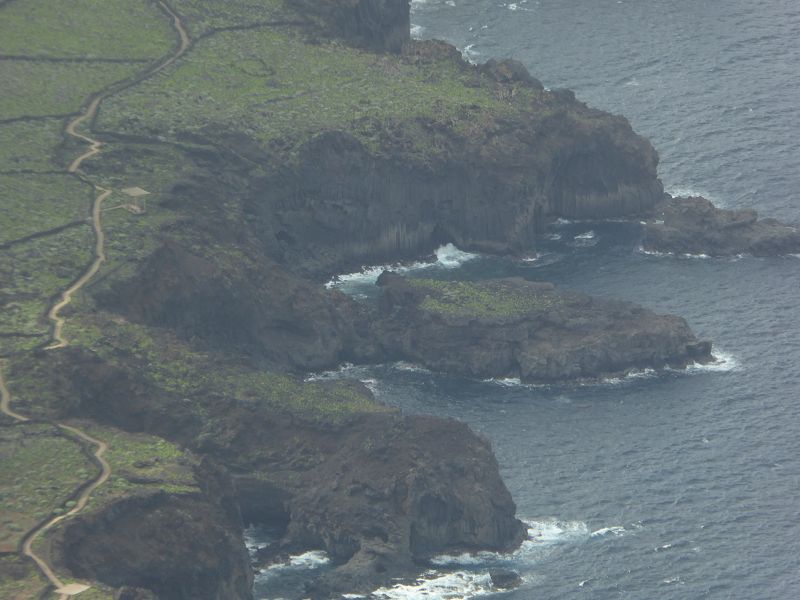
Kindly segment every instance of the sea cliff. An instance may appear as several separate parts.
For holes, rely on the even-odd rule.
[[[663,195],[655,151],[623,118],[591,109],[564,90],[547,90],[518,63],[509,60],[472,66],[446,43],[410,41],[406,0],[281,0],[212,2],[175,1],[142,5],[114,2],[72,16],[84,23],[87,39],[118,62],[96,63],[52,9],[37,22],[20,2],[0,6],[23,34],[34,22],[51,30],[53,42],[50,61],[25,75],[0,120],[4,188],[15,201],[3,239],[0,351],[14,411],[51,428],[62,422],[90,428],[113,449],[138,447],[109,461],[113,477],[95,491],[102,499],[48,532],[43,542],[49,562],[67,575],[89,581],[97,597],[249,599],[252,576],[241,537],[244,522],[267,522],[283,530],[278,552],[326,549],[338,567],[308,588],[316,598],[363,590],[415,572],[420,562],[440,551],[513,549],[526,535],[488,443],[459,422],[400,415],[356,382],[308,383],[298,375],[348,361],[375,362],[398,352],[387,345],[392,322],[375,323],[375,311],[319,284],[341,270],[383,261],[424,256],[443,242],[496,254],[531,250],[549,219],[633,218],[651,211]],[[0,590],[48,587],[20,564],[22,536],[11,532]],[[66,477],[57,502],[19,497],[26,527],[75,501]],[[679,321],[672,321],[675,343],[653,360],[665,364],[688,360],[694,337]],[[51,306],[74,281],[82,282],[63,312],[63,343],[55,343]],[[8,417],[0,430],[4,440],[34,439],[26,423]],[[40,103],[35,78],[70,91],[52,105]],[[93,468],[83,445],[64,471],[89,475]],[[107,190],[106,211],[89,226],[85,216],[100,190]],[[64,119],[85,114],[87,137],[65,133]],[[585,373],[559,372],[559,376],[600,374],[646,363],[638,358]],[[42,35],[31,31],[0,44],[4,55],[23,52],[10,46]],[[85,267],[98,243],[103,257],[96,274]],[[90,138],[99,149],[70,171]],[[56,442],[42,442],[42,449],[75,443],[53,432]],[[140,36],[126,35],[135,18]]]

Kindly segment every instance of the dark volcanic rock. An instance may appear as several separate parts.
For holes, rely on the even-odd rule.
[[[713,256],[729,256],[741,254],[751,254],[757,256],[772,256],[800,252],[800,232],[797,227],[783,224],[773,219],[759,219],[755,209],[729,210],[716,208],[711,202],[702,197],[674,198],[669,197],[656,212],[657,220],[647,223],[643,247],[649,251],[677,253],[702,254]]]
[[[490,575],[492,583],[495,587],[504,590],[513,589],[520,586],[522,582],[520,575],[514,571],[506,569],[494,569],[490,571]]]
[[[39,357],[42,362],[58,361],[58,368],[42,370],[45,377],[57,372],[53,397],[67,396],[71,403],[57,402],[58,409],[86,415],[123,429],[144,429],[188,446],[200,454],[211,456],[235,474],[232,490],[245,522],[259,522],[286,529],[280,544],[271,555],[324,548],[339,566],[314,588],[318,598],[335,591],[369,590],[395,576],[415,574],[417,563],[437,553],[473,550],[511,550],[524,540],[525,526],[515,518],[515,505],[499,474],[489,443],[458,421],[431,417],[403,416],[391,410],[351,415],[339,423],[308,419],[224,397],[195,398],[205,419],[200,423],[188,403],[136,380],[135,370],[109,365],[87,351],[68,349]],[[77,573],[90,573],[111,584],[160,589],[141,573],[151,573],[160,580],[172,572],[193,585],[206,576],[200,564],[187,573],[175,570],[192,563],[181,552],[200,552],[203,559],[213,556],[205,544],[214,544],[230,554],[229,561],[239,560],[229,541],[242,532],[240,523],[230,519],[224,532],[218,525],[228,512],[214,512],[202,498],[161,496],[132,500],[97,519],[77,520],[65,535],[65,548],[71,548],[67,567]],[[175,542],[174,563],[165,561],[149,570],[151,557],[141,555],[143,549],[158,557]],[[164,525],[182,506],[196,516],[196,520],[181,520],[176,532]],[[116,551],[123,568],[102,553],[117,538],[126,539]],[[147,540],[133,536],[131,528],[138,520]],[[220,570],[223,581],[228,581],[228,571]],[[213,581],[207,582],[210,589],[220,587]]]
[[[363,123],[383,145],[379,154],[365,147],[357,137],[346,131],[329,131],[318,134],[301,147],[296,165],[283,165],[253,188],[245,207],[254,236],[263,241],[265,251],[288,269],[317,278],[369,264],[421,256],[449,241],[464,249],[501,253],[530,250],[550,217],[585,219],[629,217],[651,211],[664,193],[656,174],[658,156],[649,143],[634,134],[627,120],[589,109],[580,103],[544,93],[546,106],[530,118],[479,114],[478,126],[471,121],[459,129],[430,119]],[[436,156],[423,158],[413,151],[422,142],[436,148]]]
[[[414,574],[416,562],[441,552],[479,549],[510,550],[523,540],[525,528],[514,516],[514,504],[499,475],[489,444],[472,433],[466,425],[454,421],[428,417],[406,417],[381,415],[358,420],[339,436],[340,444],[319,466],[303,478],[318,482],[301,490],[291,503],[291,521],[286,538],[288,544],[325,546],[335,561],[343,564],[314,586],[316,593],[355,590],[366,591],[390,577]]]
[[[176,243],[168,242],[153,254],[140,268],[136,276],[99,296],[102,304],[124,314],[132,320],[176,329],[190,337],[196,336],[231,347],[259,352],[280,368],[306,371],[332,367],[345,360],[353,360],[370,351],[363,334],[359,331],[360,307],[337,290],[327,290],[290,274],[265,256],[252,261],[242,257],[224,266],[188,251]]]
[[[522,279],[497,280],[480,283],[444,282],[408,279],[386,272],[378,280],[383,289],[380,301],[380,316],[375,325],[376,336],[388,356],[413,361],[437,370],[473,377],[519,377],[524,381],[550,381],[600,377],[645,368],[682,367],[691,362],[710,360],[711,343],[698,341],[684,320],[678,317],[658,315],[632,303],[594,298],[579,293],[558,291],[550,284],[529,282]]]
[[[322,17],[327,26],[327,33],[344,39],[355,45],[362,46],[381,51],[399,52],[405,43],[410,40],[410,21],[409,0],[290,0],[289,4],[297,8],[300,14]]]
[[[243,600],[252,598],[253,577],[242,535],[243,525],[232,491],[231,481],[216,469],[207,465],[200,476],[205,488],[194,493],[169,494],[162,491],[132,497],[116,502],[101,510],[78,516],[57,532],[50,551],[51,556],[76,577],[100,581],[111,586],[129,586],[136,589],[121,590],[119,597],[145,600],[153,597],[178,600]]]

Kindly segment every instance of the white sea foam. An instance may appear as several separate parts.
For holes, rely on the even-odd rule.
[[[570,245],[581,247],[595,246],[598,242],[596,234],[593,230],[588,231],[574,236],[573,240]]]
[[[430,370],[422,366],[416,364],[403,361],[399,361],[392,364],[392,368],[399,371],[419,373],[425,373],[429,374],[432,373]]]
[[[664,257],[669,257],[683,259],[708,259],[712,256],[703,253],[699,254],[685,253],[662,252],[653,250],[647,250],[642,245],[637,248],[638,252],[649,256]],[[741,258],[741,255],[736,257]]]
[[[330,563],[330,559],[325,551],[310,551],[299,555],[291,556],[289,562],[290,566],[305,568],[313,568],[323,566]]]
[[[480,52],[474,49],[474,44],[470,44],[461,49],[462,56],[464,59],[472,64],[477,64],[476,57],[480,56]]]
[[[313,570],[330,564],[330,558],[326,552],[319,550],[317,551],[311,551],[298,555],[290,556],[288,561],[279,563],[272,564],[261,570],[261,576],[268,576],[276,572],[286,570]]]
[[[631,382],[636,380],[649,378],[657,375],[658,373],[655,369],[649,368],[637,369],[630,371],[624,375],[617,377],[602,378],[601,383],[608,385],[619,385]],[[584,385],[593,385],[591,382]]]
[[[500,553],[484,551],[475,553],[466,553],[458,555],[440,555],[432,559],[431,564],[442,567],[466,567],[501,563],[518,562],[529,563],[555,547],[563,544],[583,542],[590,538],[590,531],[586,523],[579,521],[567,521],[551,518],[549,519],[524,521],[528,528],[528,537],[517,550],[510,553]]]
[[[457,268],[469,261],[479,257],[480,255],[463,251],[451,244],[446,244],[438,248],[435,252],[436,260],[431,262],[418,261],[409,263],[400,263],[372,266],[366,266],[357,272],[339,275],[330,280],[326,285],[327,289],[355,284],[370,285],[375,283],[382,272],[386,270],[390,270],[400,273],[406,273],[430,268],[451,269]]]
[[[665,190],[669,194],[674,197],[702,197],[712,202],[715,207],[722,208],[726,208],[726,203],[720,200],[720,199],[706,191],[698,190],[683,186],[675,186]]]
[[[731,354],[717,348],[712,354],[713,362],[706,364],[695,363],[687,366],[685,370],[687,373],[718,372],[730,372],[739,370],[741,366],[737,358]]]
[[[411,24],[410,34],[413,39],[421,39],[424,29],[421,25]]]
[[[609,527],[604,527],[592,532],[590,537],[595,538],[609,536],[619,537],[623,535],[627,532],[626,528],[623,526],[611,526]]]
[[[393,586],[381,588],[372,592],[371,597],[382,600],[400,600],[424,598],[431,600],[464,600],[494,593],[490,575],[486,573],[472,573],[464,571],[442,574],[435,571],[428,571],[423,577],[412,583],[399,583]]]
[[[460,266],[465,263],[478,257],[478,254],[466,252],[460,250],[452,244],[447,244],[440,247],[436,250],[437,261],[434,265],[446,268],[455,268]]]

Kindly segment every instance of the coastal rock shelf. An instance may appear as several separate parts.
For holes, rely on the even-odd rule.
[[[376,335],[388,355],[422,364],[429,368],[476,378],[517,377],[526,382],[548,382],[597,378],[622,374],[639,369],[682,368],[693,362],[711,362],[711,343],[697,339],[684,319],[670,315],[660,315],[629,302],[595,298],[579,293],[557,290],[549,283],[537,283],[515,278],[472,283],[409,279],[386,271],[377,281],[383,288],[379,303],[380,318],[375,325]]]
[[[754,209],[728,210],[717,208],[708,200],[702,197],[669,197],[658,206],[655,219],[646,223],[643,247],[646,251],[655,252],[717,256],[733,256],[744,254],[759,256],[773,256],[800,253],[800,230],[795,226],[788,225],[771,218],[760,219]]]

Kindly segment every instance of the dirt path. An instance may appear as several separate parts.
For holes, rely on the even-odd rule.
[[[73,296],[95,276],[106,259],[105,250],[105,235],[103,231],[101,215],[103,202],[111,195],[112,191],[95,185],[95,189],[98,193],[95,199],[92,210],[92,223],[96,238],[95,251],[95,258],[85,273],[69,288],[63,292],[59,301],[51,307],[46,317],[53,322],[52,344],[47,349],[57,349],[67,346],[68,342],[63,335],[65,319],[60,316],[61,310],[71,303]],[[89,149],[72,161],[68,168],[68,172],[74,174],[78,172],[83,162],[101,152],[102,142],[77,131],[78,126],[94,119],[103,100],[129,86],[118,88],[112,87],[106,91],[97,94],[85,109],[83,113],[69,122],[65,130],[66,134],[89,144]],[[166,3],[159,1],[159,5],[171,19],[180,39],[179,45],[173,53],[150,69],[137,79],[137,83],[156,74],[180,58],[191,45],[191,40],[180,19]]]
[[[33,545],[39,537],[60,522],[78,513],[84,509],[95,489],[107,481],[111,473],[111,467],[103,456],[108,449],[108,444],[89,435],[72,426],[59,422],[57,426],[83,442],[90,444],[96,447],[94,455],[101,468],[100,472],[97,477],[87,484],[75,501],[75,506],[66,513],[48,520],[26,534],[23,539],[22,553],[33,560],[47,579],[55,588],[61,599],[76,595],[90,588],[83,584],[64,584],[53,571],[47,563],[33,551]],[[3,372],[4,365],[0,362],[0,412],[20,422],[28,422],[28,418],[13,411],[10,407],[12,398],[4,379]]]
[[[66,584],[60,580],[48,563],[34,552],[33,545],[38,538],[60,522],[79,513],[86,507],[93,492],[111,476],[111,468],[104,456],[109,447],[104,441],[97,439],[74,427],[63,423],[55,423],[59,428],[85,443],[95,446],[94,456],[101,468],[97,477],[87,483],[75,501],[75,506],[65,514],[52,518],[26,534],[22,544],[22,553],[33,560],[47,579],[55,588],[60,600],[66,600],[87,590],[90,586],[77,583]],[[78,174],[83,162],[100,153],[103,143],[78,130],[79,126],[94,119],[103,100],[154,75],[173,63],[185,53],[192,43],[178,15],[164,2],[159,0],[158,4],[170,18],[180,40],[176,49],[168,56],[129,84],[112,86],[94,96],[83,112],[66,125],[65,134],[89,144],[89,149],[71,162],[68,168],[69,173]],[[94,260],[87,270],[66,290],[48,312],[47,316],[53,323],[52,342],[46,349],[52,350],[65,347],[70,344],[63,335],[65,320],[59,313],[72,301],[73,296],[95,276],[106,259],[105,248],[105,236],[101,218],[103,202],[111,195],[113,191],[94,184],[96,195],[92,208],[92,223],[96,239]],[[4,364],[0,361],[0,412],[19,422],[27,422],[28,418],[13,411],[11,407],[12,397],[3,377]]]
[[[22,549],[23,554],[31,558],[35,562],[46,577],[55,588],[61,599],[76,595],[87,590],[90,586],[82,584],[64,584],[53,571],[47,563],[33,551],[33,545],[38,538],[60,522],[82,511],[86,506],[94,490],[107,481],[111,473],[111,467],[103,456],[108,449],[108,445],[104,442],[92,437],[76,428],[59,422],[58,427],[85,442],[97,446],[94,455],[101,467],[101,471],[95,479],[87,485],[75,501],[75,506],[65,514],[51,519],[28,533],[23,542]]]

